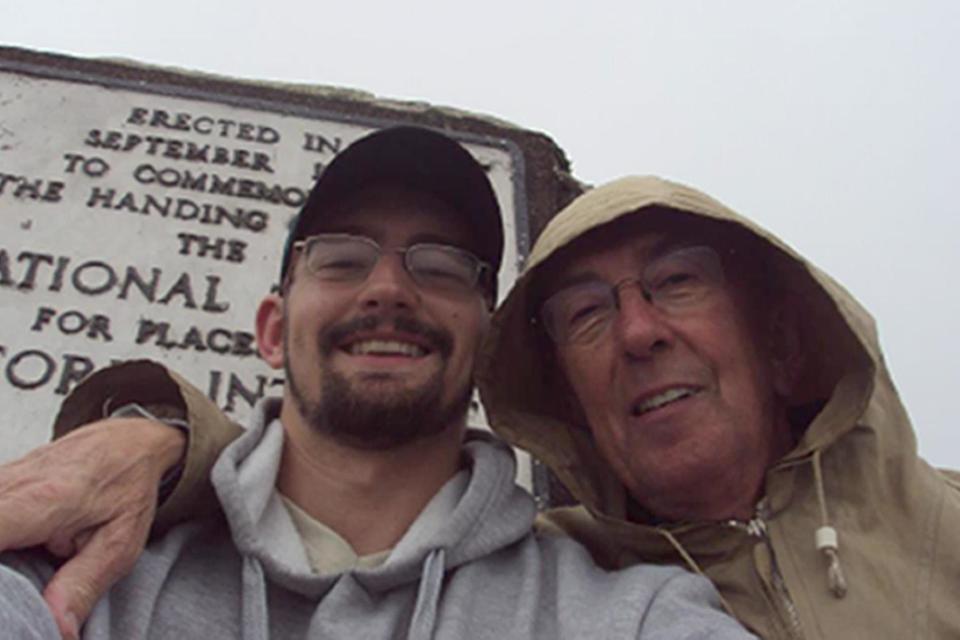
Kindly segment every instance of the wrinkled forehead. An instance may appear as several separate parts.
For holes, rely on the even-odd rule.
[[[708,245],[723,253],[726,241],[717,234],[717,225],[691,214],[669,210],[655,210],[629,214],[589,231],[562,248],[544,264],[538,287],[538,298],[542,299],[571,282],[591,276],[601,276],[603,271],[619,267],[636,269],[677,248],[696,245]]]

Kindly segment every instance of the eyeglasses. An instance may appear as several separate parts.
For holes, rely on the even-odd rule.
[[[582,344],[594,342],[605,334],[620,309],[620,289],[630,285],[638,285],[646,301],[665,315],[678,316],[695,310],[714,293],[723,287],[725,281],[721,260],[716,251],[704,245],[677,249],[658,258],[648,264],[639,278],[626,278],[612,285],[600,280],[592,280],[571,285],[551,295],[541,307],[540,317],[549,336],[558,344],[578,343]]]
[[[403,255],[403,265],[416,284],[424,289],[445,292],[465,292],[474,289],[484,274],[490,271],[490,266],[466,250],[442,244],[420,243],[403,248],[385,250],[376,242],[369,238],[347,234],[319,234],[294,243],[292,248],[301,252],[307,269],[321,281],[359,284],[365,281],[385,251],[395,251]]]

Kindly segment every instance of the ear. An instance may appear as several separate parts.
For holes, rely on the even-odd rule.
[[[284,302],[282,296],[275,294],[269,294],[261,301],[256,314],[256,336],[259,353],[263,360],[274,369],[280,369],[284,363]]]
[[[768,354],[771,362],[773,388],[780,397],[789,397],[795,390],[806,360],[800,326],[799,307],[796,300],[791,298],[778,304],[769,312],[768,339]]]

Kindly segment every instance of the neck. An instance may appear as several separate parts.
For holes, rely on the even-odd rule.
[[[280,412],[285,434],[282,459],[277,480],[277,489],[311,516],[336,532],[347,541],[359,556],[392,549],[430,500],[459,469],[464,424],[452,425],[435,435],[389,450],[367,450],[350,447],[336,441],[305,424],[287,397]]]
[[[712,479],[705,477],[693,487],[674,487],[677,491],[661,494],[645,501],[657,519],[669,522],[716,522],[730,520],[748,521],[754,517],[757,503],[763,495],[763,475],[758,476],[747,474],[740,475],[726,474]]]

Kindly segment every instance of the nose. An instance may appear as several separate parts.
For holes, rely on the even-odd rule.
[[[649,358],[673,344],[674,334],[667,320],[657,308],[647,300],[639,286],[632,286],[619,289],[619,312],[614,320],[613,331],[623,350],[630,357],[640,359]]]
[[[384,310],[412,309],[419,301],[419,291],[416,284],[404,267],[402,255],[393,253],[385,253],[374,266],[363,284],[359,294],[359,302],[365,311]]]

